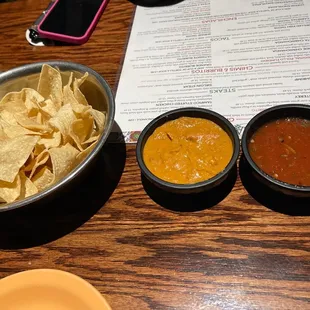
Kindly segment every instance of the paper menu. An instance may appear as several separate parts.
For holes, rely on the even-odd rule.
[[[137,7],[116,96],[116,120],[124,135],[126,142],[135,142],[140,131],[155,117],[169,110],[191,106],[207,108],[216,111],[228,118],[235,126],[240,134],[250,118],[262,110],[274,105],[288,103],[309,103],[310,93],[310,0],[186,0],[173,6],[154,8]]]

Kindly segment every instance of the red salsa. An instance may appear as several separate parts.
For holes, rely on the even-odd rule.
[[[258,129],[251,138],[249,145],[249,152],[254,162],[266,173],[278,180],[291,184],[301,186],[310,186],[310,120],[298,118],[286,118],[270,122]]]

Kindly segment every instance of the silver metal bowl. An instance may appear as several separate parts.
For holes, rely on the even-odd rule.
[[[57,192],[67,185],[81,173],[95,158],[106,141],[111,131],[114,122],[115,106],[113,95],[109,86],[103,77],[89,67],[76,63],[60,61],[49,61],[29,64],[4,72],[0,74],[0,100],[7,93],[13,91],[20,91],[23,87],[28,87],[36,89],[42,65],[47,64],[60,69],[62,75],[63,83],[66,84],[69,78],[70,73],[73,72],[75,77],[79,78],[87,71],[89,75],[83,86],[83,92],[89,103],[96,109],[102,111],[106,111],[106,121],[105,128],[95,147],[89,155],[74,169],[65,177],[45,190],[27,198],[10,203],[0,205],[0,212],[8,211],[28,205],[40,200]]]

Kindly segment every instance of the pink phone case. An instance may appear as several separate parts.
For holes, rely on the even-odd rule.
[[[37,28],[37,31],[42,38],[46,38],[58,41],[61,41],[76,44],[83,44],[87,42],[96,26],[105,8],[109,1],[110,0],[103,0],[102,3],[93,20],[89,27],[83,36],[79,37],[75,37],[61,34],[58,33],[48,32],[41,29],[41,26],[44,22],[47,17],[60,0],[54,0],[55,2],[46,13],[44,17],[39,24]]]

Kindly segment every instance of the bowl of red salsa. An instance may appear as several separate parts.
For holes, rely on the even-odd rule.
[[[253,175],[266,185],[274,190],[296,197],[310,197],[310,106],[306,105],[289,104],[276,106],[263,111],[252,118],[244,130],[241,142],[242,149],[245,160],[251,168]]]

